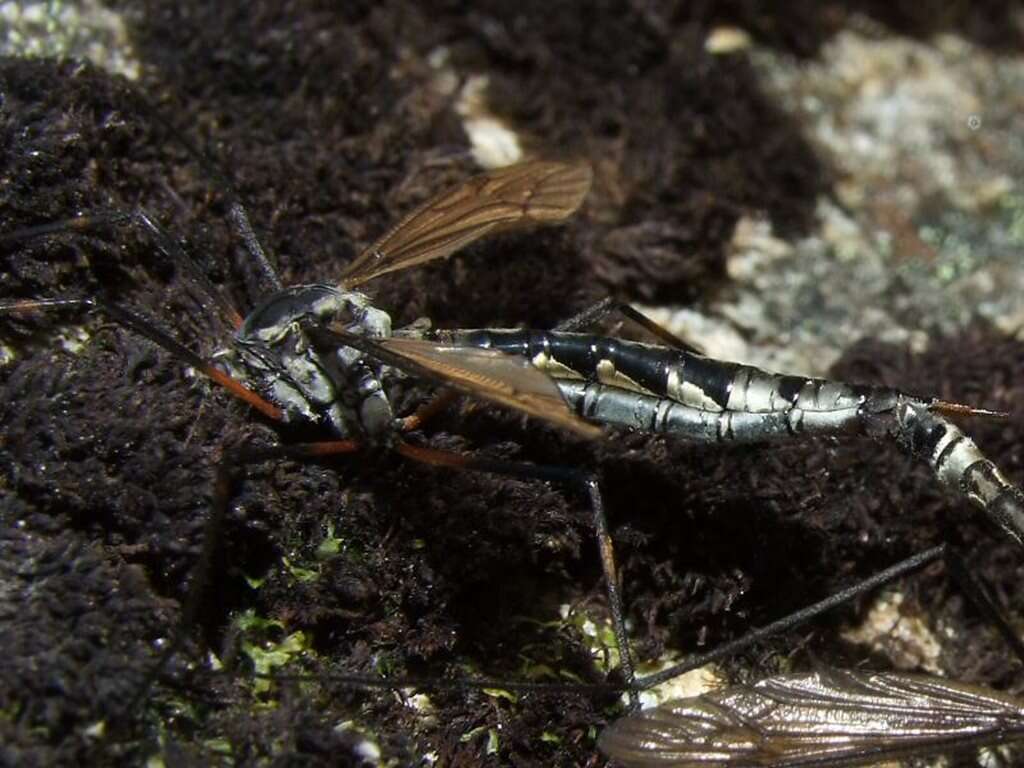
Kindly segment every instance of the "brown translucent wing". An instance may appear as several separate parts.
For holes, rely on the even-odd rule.
[[[601,434],[600,429],[578,417],[568,406],[555,383],[546,375],[531,365],[527,359],[493,350],[446,345],[423,340],[393,337],[375,340],[375,344],[388,352],[412,363],[419,373],[429,372],[434,380],[469,394],[512,408],[587,437],[595,437]]]
[[[430,200],[411,213],[366,250],[343,271],[341,282],[342,288],[351,288],[380,275],[446,257],[484,235],[510,229],[562,222],[579,208],[591,185],[592,173],[589,165],[536,161],[507,167],[474,177]]]
[[[827,670],[822,672],[774,676],[749,686],[736,686],[700,696],[672,701],[621,719],[603,731],[598,744],[603,752],[625,768],[791,767],[796,766],[853,766],[1024,737],[1024,709],[1017,698],[976,686],[924,675]]]

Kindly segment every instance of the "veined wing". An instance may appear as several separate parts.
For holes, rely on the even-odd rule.
[[[380,275],[446,257],[484,235],[512,229],[563,222],[579,208],[591,185],[592,173],[589,165],[534,161],[507,167],[476,176],[426,202],[406,217],[368,248],[343,271],[341,282],[342,288],[351,288]]]
[[[310,326],[306,331],[319,342],[352,347],[405,372],[514,409],[590,438],[599,436],[602,429],[583,420],[571,410],[553,381],[523,358],[497,351],[468,346],[456,346],[418,339],[398,337],[372,338]]]
[[[569,408],[556,385],[548,376],[532,366],[527,359],[497,351],[470,347],[456,347],[423,340],[391,337],[378,342],[382,347],[432,374],[434,380],[474,396],[483,398],[517,410],[588,437],[595,437],[601,434],[601,429],[581,419]]]
[[[924,675],[829,670],[821,672],[774,676],[749,686],[736,686],[692,698],[672,701],[624,718],[608,727],[598,741],[602,751],[626,768],[667,768],[841,766],[872,764],[890,758],[910,756],[1024,737],[1024,707],[1016,697],[977,686]]]

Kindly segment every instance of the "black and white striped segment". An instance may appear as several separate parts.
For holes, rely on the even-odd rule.
[[[928,462],[941,484],[968,498],[1024,546],[1024,494],[1010,483],[962,430],[932,408],[932,402],[888,388],[853,385],[829,380],[770,373],[755,367],[717,360],[684,350],[585,334],[519,330],[436,331],[435,338],[455,345],[493,349],[525,357],[555,380],[567,402],[583,419],[653,433],[671,434],[696,442],[760,442],[816,436],[860,435],[896,441],[910,453]]]

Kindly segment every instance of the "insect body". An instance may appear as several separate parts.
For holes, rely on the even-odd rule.
[[[364,437],[377,441],[394,429],[394,417],[380,382],[380,365],[352,348],[342,347],[330,355],[320,354],[302,331],[301,320],[329,325],[344,320],[348,331],[377,338],[391,336],[391,321],[387,313],[370,305],[368,297],[358,292],[343,292],[326,284],[287,288],[272,296],[248,315],[233,340],[232,346],[214,357],[234,379],[251,383],[282,410],[285,420],[325,424],[338,438]]]
[[[478,330],[439,332],[434,336],[448,343],[492,349],[522,356],[553,378],[573,410],[586,420],[652,433],[668,434],[699,443],[780,441],[816,436],[858,435],[896,441],[908,452],[927,461],[941,485],[973,502],[1018,543],[1024,546],[1024,493],[1012,485],[962,430],[944,416],[942,412],[972,410],[958,405],[919,398],[886,387],[858,386],[835,381],[769,373],[755,367],[711,359],[694,352],[596,336],[555,332]]]
[[[353,348],[342,346],[325,354],[308,339],[303,324],[339,328],[347,333],[379,340],[391,336],[391,318],[353,287],[380,275],[443,257],[487,233],[523,226],[563,221],[577,209],[589,189],[591,174],[588,166],[534,162],[505,169],[475,178],[432,200],[406,218],[368,249],[344,271],[340,286],[314,285],[288,287],[272,295],[246,317],[229,348],[215,357],[232,378],[248,384],[281,409],[284,421],[302,420],[326,425],[337,438],[363,438],[375,443],[386,442],[395,431],[395,419],[381,383],[382,364]]]

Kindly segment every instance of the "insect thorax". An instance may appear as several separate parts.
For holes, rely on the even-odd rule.
[[[231,347],[217,354],[216,359],[230,375],[242,381],[283,410],[287,421],[326,424],[340,437],[365,437],[373,441],[385,438],[393,430],[393,414],[380,382],[381,365],[357,350],[343,346],[328,353],[315,348],[302,325],[312,323],[326,327],[337,326],[350,333],[380,338],[391,335],[391,319],[386,313],[371,306],[368,297],[358,292],[344,292],[328,285],[306,285],[289,287],[269,297],[248,315],[234,337]]]

